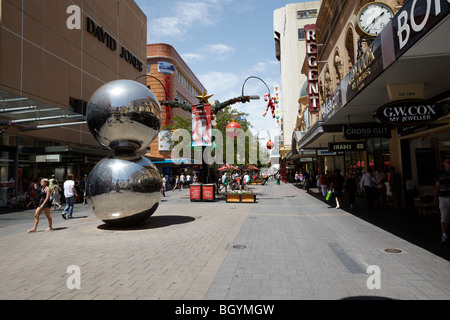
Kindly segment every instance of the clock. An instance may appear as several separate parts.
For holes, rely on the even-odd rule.
[[[371,2],[363,6],[360,10],[357,16],[357,25],[361,32],[369,36],[377,37],[386,25],[394,16],[394,11],[390,6],[385,3],[374,1],[376,2]]]

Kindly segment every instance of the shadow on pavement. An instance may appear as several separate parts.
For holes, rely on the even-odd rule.
[[[106,224],[103,224],[97,227],[97,228],[101,230],[116,231],[131,231],[152,229],[165,227],[178,224],[182,224],[192,222],[196,220],[196,218],[188,216],[156,216],[148,218],[149,219],[136,226],[130,227],[117,227]]]

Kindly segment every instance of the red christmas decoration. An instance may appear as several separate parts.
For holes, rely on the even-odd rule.
[[[232,119],[230,123],[226,126],[226,133],[228,137],[233,138],[237,137],[240,134],[239,129],[241,129],[241,126],[236,121],[236,119]]]

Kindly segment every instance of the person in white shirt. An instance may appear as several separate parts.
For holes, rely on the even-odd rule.
[[[244,186],[245,184],[245,189],[248,190],[249,190],[248,186],[250,183],[250,177],[248,173],[245,173],[243,180]]]
[[[64,210],[61,216],[65,219],[71,219],[72,217],[74,206],[75,200],[75,196],[77,196],[77,193],[75,187],[75,183],[73,179],[73,174],[68,174],[63,186],[64,190],[64,194],[66,202],[66,205]]]
[[[186,179],[186,184],[188,188],[189,188],[191,181],[191,175],[189,174],[187,174]]]
[[[221,181],[225,189],[225,192],[227,192],[227,187],[228,183],[227,179],[227,175],[225,172],[222,176]]]
[[[185,178],[184,174],[181,174],[180,177],[180,183],[181,189],[185,187]]]
[[[361,189],[364,189],[367,203],[368,210],[371,211],[374,209],[374,202],[376,201],[377,193],[378,195],[377,187],[376,183],[373,177],[373,170],[368,168],[368,172],[367,172],[363,175],[361,179],[360,184]]]

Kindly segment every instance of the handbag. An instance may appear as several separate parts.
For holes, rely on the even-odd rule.
[[[327,194],[325,199],[328,201],[330,199],[332,191],[331,193],[331,190],[329,190]]]

